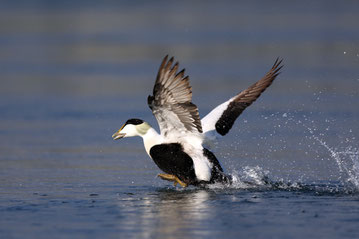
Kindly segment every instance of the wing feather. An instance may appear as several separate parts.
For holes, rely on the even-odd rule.
[[[189,77],[185,76],[185,71],[184,69],[177,73],[179,66],[177,61],[173,66],[174,59],[173,57],[168,60],[168,56],[166,56],[161,63],[157,76],[153,91],[153,95],[148,97],[148,104],[157,120],[160,126],[161,134],[167,135],[170,133],[180,132],[184,133],[188,132],[195,133],[202,133],[202,128],[197,106],[191,102],[192,100],[192,89],[189,82]]]
[[[216,130],[219,134],[223,135],[227,134],[232,127],[235,121],[241,113],[257,99],[261,94],[264,91],[271,85],[274,80],[280,73],[280,71],[283,66],[281,65],[282,61],[277,58],[275,62],[272,67],[264,77],[258,81],[229,100],[218,106],[214,109],[206,116],[202,119],[202,123],[205,133],[209,131]]]

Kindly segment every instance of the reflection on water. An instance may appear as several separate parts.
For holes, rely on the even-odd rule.
[[[341,217],[345,214],[357,222],[355,218],[357,191],[348,192],[343,188],[337,188],[337,184],[309,185],[287,185],[277,182],[266,188],[260,186],[256,188],[252,186],[248,189],[223,188],[211,189],[179,189],[135,190],[131,193],[121,193],[117,203],[117,209],[111,211],[117,217],[114,223],[116,228],[123,236],[134,235],[130,233],[136,232],[136,236],[142,238],[196,238],[200,237],[217,238],[225,235],[231,238],[235,238],[239,236],[254,237],[265,234],[270,237],[278,233],[274,228],[287,228],[279,233],[283,235],[292,235],[290,228],[294,224],[301,224],[306,221],[312,221],[313,224],[307,226],[312,232],[317,226],[318,221],[324,220],[323,215]],[[344,212],[336,207],[344,201],[353,211]],[[328,224],[328,234],[335,233],[335,229],[331,229]],[[347,229],[356,227],[352,224],[346,224]],[[326,213],[329,204],[331,209]],[[275,215],[275,221],[271,215]],[[336,222],[330,222],[334,226]]]
[[[145,238],[150,238],[154,237],[159,238],[193,238],[193,236],[205,236],[210,232],[207,230],[202,230],[204,222],[208,220],[214,212],[214,210],[211,206],[209,198],[215,196],[208,191],[204,190],[194,190],[159,189],[160,190],[141,199],[143,203],[136,214],[132,214],[129,219],[125,226],[125,230],[138,230],[137,226],[141,225],[142,237]],[[130,196],[119,199],[119,207],[129,213],[128,209],[136,207],[139,199],[134,196]],[[120,223],[125,223],[122,219]]]
[[[197,190],[199,191],[186,192],[178,194],[178,192],[169,192],[171,191],[160,192],[159,196],[160,202],[155,206],[154,210],[158,210],[158,214],[161,219],[158,223],[158,226],[154,232],[155,235],[161,235],[162,238],[171,238],[171,235],[176,235],[173,237],[186,237],[186,232],[191,231],[196,228],[200,228],[202,220],[208,218],[211,214],[212,209],[208,203],[209,193],[203,190]],[[206,231],[197,230],[198,236],[206,236]]]

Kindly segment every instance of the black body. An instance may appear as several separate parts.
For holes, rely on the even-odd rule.
[[[150,154],[152,158],[158,167],[167,174],[171,174],[176,176],[182,181],[190,185],[197,185],[220,182],[225,183],[229,183],[230,181],[229,177],[224,174],[222,168],[217,159],[213,153],[206,149],[203,150],[203,153],[213,165],[211,174],[211,178],[209,182],[200,181],[196,178],[193,161],[189,155],[183,151],[182,145],[178,143],[172,143],[168,144],[162,144],[153,146],[150,150]]]

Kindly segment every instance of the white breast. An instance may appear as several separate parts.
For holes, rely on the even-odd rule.
[[[157,133],[155,129],[151,128],[150,128],[145,135],[142,136],[144,144],[145,149],[148,155],[152,158],[149,151],[155,145],[160,144],[164,141],[163,140],[162,136]]]
[[[197,144],[192,141],[192,144],[191,141],[187,141],[182,143],[185,152],[192,158],[194,166],[194,168],[197,179],[205,181],[209,181],[211,179],[212,163],[210,163],[208,159],[203,155],[203,148],[201,144]]]

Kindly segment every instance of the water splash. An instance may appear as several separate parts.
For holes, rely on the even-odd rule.
[[[279,180],[271,180],[269,176],[269,171],[257,166],[253,167],[247,166],[238,171],[234,171],[228,175],[232,178],[231,184],[224,184],[220,183],[214,184],[207,186],[211,189],[241,189],[261,191],[264,190],[289,190],[287,191],[299,190],[302,188],[302,184],[298,182],[293,183],[289,182],[285,182],[283,179]]]
[[[310,193],[318,196],[327,195],[334,195],[336,196],[352,194],[357,194],[358,190],[354,188],[349,188],[344,186],[337,182],[328,182],[307,184],[305,183],[294,181],[296,182],[286,181],[283,179],[278,180],[274,180],[270,179],[269,175],[269,171],[265,170],[258,166],[254,167],[250,167],[246,166],[240,171],[235,171],[230,174],[232,178],[232,184],[221,184],[223,183],[212,184],[204,187],[213,190],[227,190],[235,190],[242,189],[240,190],[261,191],[286,191],[291,192]]]
[[[344,185],[357,191],[359,191],[359,150],[350,146],[347,147],[343,150],[339,150],[333,147],[331,147],[319,136],[323,134],[317,134],[315,128],[307,126],[306,124],[299,120],[295,122],[307,129],[310,134],[310,138],[314,139],[318,143],[325,148],[330,155],[330,159],[334,159],[339,169],[340,175],[339,179]],[[294,120],[294,118],[289,118],[289,120]],[[287,118],[287,113],[286,116]]]
[[[232,180],[232,184],[231,186],[235,188],[246,188],[246,189],[250,188],[263,186],[267,184],[266,181],[267,180],[269,171],[265,170],[258,166],[253,167],[247,166],[240,171],[235,171],[231,173]]]
[[[335,160],[342,175],[341,178],[345,183],[349,183],[350,185],[348,186],[353,186],[356,188],[355,189],[359,190],[359,151],[356,149],[352,149],[352,147],[348,147],[343,151],[337,151],[337,150],[333,148],[328,146],[326,142],[314,135],[311,137],[316,140],[320,144],[327,149],[330,154],[331,158]]]
[[[269,190],[308,191],[318,194],[328,193],[333,194],[343,193],[346,194],[359,193],[359,149],[349,146],[350,141],[338,142],[338,144],[345,143],[344,147],[338,148],[332,147],[325,139],[325,134],[315,127],[316,122],[309,117],[303,114],[298,120],[298,114],[294,115],[290,113],[279,113],[270,116],[280,124],[291,129],[293,128],[292,122],[296,125],[295,128],[300,131],[300,127],[304,128],[304,139],[311,141],[308,144],[303,142],[299,143],[304,147],[308,147],[315,150],[318,159],[326,159],[333,162],[334,170],[336,172],[331,175],[331,179],[323,181],[319,179],[311,178],[307,181],[305,175],[306,172],[303,172],[303,177],[286,179],[272,177],[269,171],[265,170],[258,166],[254,167],[244,167],[240,170],[230,172],[233,180],[232,184],[224,187],[236,189],[257,190]],[[329,126],[321,125],[324,129],[323,130],[329,131]],[[214,185],[213,188],[220,188],[224,185]],[[326,118],[325,123],[331,123]],[[316,168],[310,168],[315,173]],[[319,149],[325,148],[325,152]],[[328,156],[322,157],[323,153]],[[313,145],[318,145],[313,149]],[[285,143],[283,147],[285,148]]]
[[[261,137],[262,143],[268,146],[270,152],[275,152],[283,150],[287,150],[287,146],[297,145],[296,151],[306,154],[301,156],[302,160],[310,160],[313,158],[319,161],[308,163],[305,167],[305,162],[300,166],[304,169],[297,173],[295,163],[286,165],[288,175],[282,174],[276,177],[277,171],[270,172],[259,167],[244,167],[238,170],[229,172],[233,180],[232,185],[214,185],[210,187],[217,188],[256,190],[269,190],[308,191],[320,194],[326,193],[333,194],[359,194],[359,149],[347,145],[352,145],[356,138],[354,137],[345,137],[345,141],[340,141],[340,134],[327,140],[325,136],[327,133],[332,135],[333,120],[324,118],[324,122],[317,127],[317,121],[313,119],[311,112],[309,112],[309,117],[306,113],[296,112],[292,113],[288,112],[278,112],[268,116],[274,124],[271,136],[279,129],[284,130],[294,130],[295,135],[294,139],[280,138],[279,136],[280,148],[266,144],[266,136]],[[331,164],[326,172],[321,171],[322,176],[318,177],[317,171],[324,160],[328,160]],[[222,156],[232,158],[229,154]],[[231,167],[226,167],[227,169],[234,168],[232,164]],[[331,146],[336,142],[336,147]],[[352,133],[351,129],[348,133]],[[312,155],[310,151],[314,151]]]

